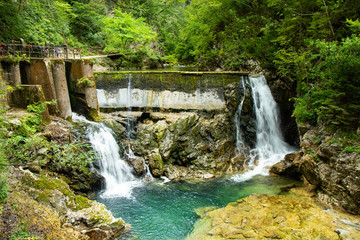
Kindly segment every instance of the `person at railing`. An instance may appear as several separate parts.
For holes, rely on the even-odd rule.
[[[3,42],[1,42],[0,48],[0,52],[1,56],[5,56],[5,46]]]
[[[28,42],[25,47],[26,54],[27,56],[31,56],[32,48],[32,47]]]
[[[80,59],[81,57],[81,47],[79,46],[78,49],[78,53]]]

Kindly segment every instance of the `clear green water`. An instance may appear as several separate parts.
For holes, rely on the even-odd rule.
[[[201,207],[214,206],[223,207],[230,203],[254,193],[280,194],[280,188],[296,181],[276,176],[258,176],[246,182],[235,182],[231,180],[219,179],[203,182],[169,182],[164,184],[154,183],[146,183],[141,187],[133,189],[132,199],[124,198],[101,198],[99,193],[96,200],[105,204],[115,217],[120,217],[133,226],[131,236],[122,236],[122,239],[157,240],[175,240],[184,239],[192,231],[194,223],[198,218],[193,210]]]

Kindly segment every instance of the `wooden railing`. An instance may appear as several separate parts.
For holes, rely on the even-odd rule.
[[[81,48],[75,49],[76,48],[67,47],[66,45],[58,46],[46,45],[44,46],[38,45],[22,44],[16,43],[11,43],[7,44],[0,44],[0,57],[12,56],[25,56],[32,59],[41,58],[48,58],[71,59],[81,59]]]

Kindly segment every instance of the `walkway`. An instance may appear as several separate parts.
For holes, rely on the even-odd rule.
[[[63,59],[82,59],[81,52],[81,48],[75,49],[76,48],[71,48],[65,45],[59,46],[48,45],[44,46],[37,45],[33,45],[21,43],[12,43],[8,44],[0,44],[0,53],[1,57],[12,56],[24,56],[31,59],[42,59],[46,58]]]

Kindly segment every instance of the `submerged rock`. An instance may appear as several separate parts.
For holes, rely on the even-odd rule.
[[[321,209],[309,198],[304,198],[285,196],[273,196],[262,194],[254,194],[250,196],[229,204],[226,207],[217,209],[212,208],[208,208],[197,210],[201,218],[196,224],[193,232],[187,239],[205,240],[218,239],[216,240],[225,239],[341,239],[339,235],[336,231],[336,226],[334,222],[334,217]]]

